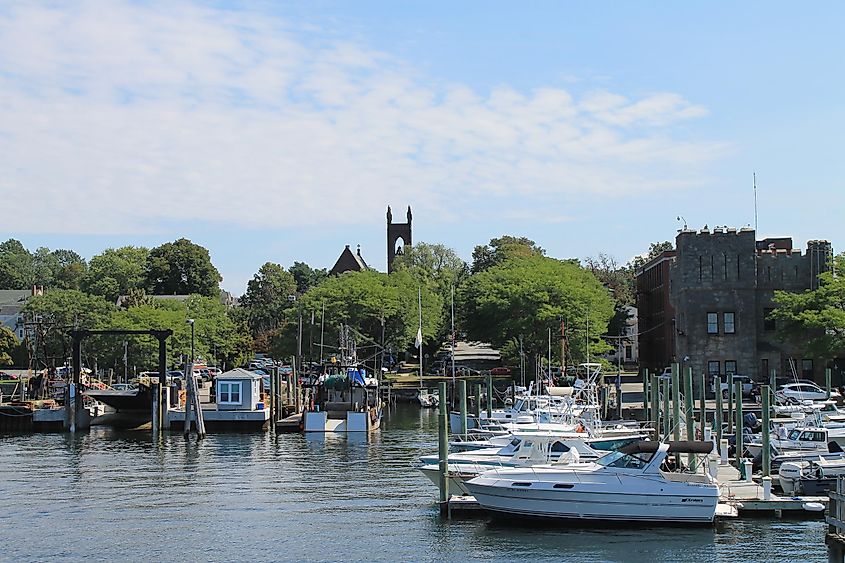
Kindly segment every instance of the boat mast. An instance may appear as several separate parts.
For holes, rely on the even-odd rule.
[[[455,386],[455,341],[456,337],[455,333],[454,316],[454,284],[451,287],[451,356],[452,378],[452,388],[454,392]]]
[[[422,336],[422,321],[421,298],[421,286],[418,287],[418,299],[419,317],[418,336],[417,336],[419,352],[419,366],[420,388],[424,387],[423,386],[423,359]]]

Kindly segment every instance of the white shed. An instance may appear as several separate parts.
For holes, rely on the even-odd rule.
[[[252,411],[259,410],[258,405],[261,401],[261,386],[262,376],[241,368],[236,368],[220,375],[215,378],[215,387],[216,401],[218,410],[247,410]]]

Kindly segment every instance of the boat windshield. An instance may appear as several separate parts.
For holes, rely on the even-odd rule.
[[[597,464],[607,467],[639,469],[645,468],[648,464],[652,456],[652,453],[626,454],[619,451],[614,451],[602,457],[596,461]]]

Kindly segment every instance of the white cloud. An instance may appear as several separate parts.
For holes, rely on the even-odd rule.
[[[255,11],[236,11],[172,2],[155,3],[83,2],[61,7],[22,3],[0,8],[0,194],[5,200],[6,229],[24,232],[131,233],[156,232],[165,224],[200,217],[205,220],[251,223],[256,212],[276,212],[291,227],[314,220],[348,224],[381,213],[388,202],[411,202],[421,210],[468,205],[478,198],[500,200],[515,218],[531,208],[531,198],[622,196],[693,185],[698,171],[724,150],[723,144],[675,139],[671,126],[707,113],[675,93],[659,93],[633,100],[613,92],[597,92],[578,99],[564,89],[547,87],[521,93],[505,84],[485,94],[462,84],[443,84],[414,70],[408,63],[354,41]]]

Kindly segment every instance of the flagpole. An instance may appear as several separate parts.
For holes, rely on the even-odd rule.
[[[423,362],[422,333],[422,322],[421,299],[421,287],[419,285],[418,290],[419,323],[418,333],[419,337],[419,362],[420,388],[424,387],[423,386]]]

